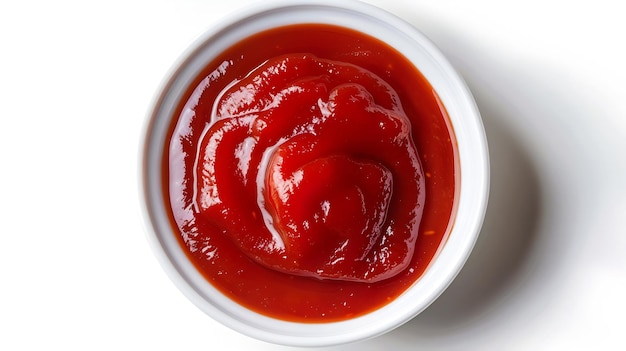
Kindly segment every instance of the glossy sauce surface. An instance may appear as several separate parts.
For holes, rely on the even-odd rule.
[[[423,272],[443,241],[454,206],[456,174],[454,137],[435,93],[418,71],[398,53],[381,42],[354,31],[326,25],[298,25],[263,32],[238,43],[209,64],[188,91],[173,122],[169,147],[165,152],[164,191],[171,203],[172,221],[191,260],[212,284],[236,301],[263,314],[287,320],[314,322],[347,319],[381,307],[408,288]]]

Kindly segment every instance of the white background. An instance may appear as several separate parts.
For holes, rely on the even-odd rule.
[[[284,350],[291,349],[250,339],[219,325],[187,301],[168,279],[148,248],[138,202],[137,175],[139,140],[147,109],[164,75],[188,44],[203,30],[250,1],[117,1],[102,2],[68,1],[7,1],[0,3],[0,255],[0,350],[114,350],[196,349]],[[620,1],[439,1],[368,1],[405,18],[435,42],[467,81],[482,112],[491,150],[492,178],[490,205],[479,241],[463,272],[438,301],[408,324],[384,336],[337,350],[517,350],[624,349],[626,345],[626,22]]]

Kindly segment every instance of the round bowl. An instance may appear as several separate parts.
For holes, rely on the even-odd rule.
[[[162,266],[179,289],[198,307],[210,316],[225,325],[246,335],[272,343],[296,346],[325,346],[342,344],[366,339],[388,332],[408,321],[428,307],[449,285],[461,269],[470,254],[479,233],[487,203],[489,180],[488,150],[480,116],[472,96],[462,79],[436,47],[422,34],[406,22],[376,7],[358,2],[340,1],[297,1],[270,2],[239,12],[201,35],[180,58],[164,81],[149,110],[142,142],[140,172],[141,197],[151,245]],[[162,156],[171,119],[181,97],[195,77],[217,54],[244,38],[263,30],[297,23],[318,23],[338,25],[356,30],[379,39],[396,49],[415,65],[430,83],[446,109],[457,140],[459,171],[456,210],[447,238],[422,276],[407,290],[390,303],[372,312],[353,319],[326,323],[300,323],[274,319],[246,309],[218,291],[195,269],[178,242],[168,216],[166,201],[162,192]]]

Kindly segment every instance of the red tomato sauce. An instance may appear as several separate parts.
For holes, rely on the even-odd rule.
[[[294,25],[262,32],[237,43],[209,63],[186,92],[174,117],[164,157],[164,192],[170,203],[172,223],[189,258],[210,283],[235,301],[262,314],[290,321],[321,322],[343,320],[370,312],[390,302],[420,278],[445,239],[455,204],[457,167],[455,139],[445,111],[432,87],[412,64],[391,47],[362,33],[331,25]]]

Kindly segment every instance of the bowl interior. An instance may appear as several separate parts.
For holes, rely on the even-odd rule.
[[[340,344],[369,338],[386,332],[404,323],[422,311],[442,293],[461,269],[473,247],[481,225],[486,206],[489,176],[486,139],[478,111],[471,95],[463,81],[435,46],[416,29],[393,15],[374,7],[357,2],[305,1],[290,1],[251,8],[238,14],[200,36],[178,62],[162,86],[149,113],[143,146],[141,180],[144,210],[148,224],[150,242],[163,267],[170,277],[186,296],[203,311],[222,323],[249,336],[274,343],[298,346],[323,346]],[[162,193],[162,156],[171,117],[186,89],[205,66],[220,52],[249,35],[272,28],[299,23],[319,23],[337,25],[355,29],[386,42],[407,57],[429,81],[438,94],[449,115],[456,136],[460,169],[456,215],[447,240],[424,274],[411,288],[385,307],[358,318],[339,322],[315,324],[305,324],[282,321],[263,316],[244,308],[223,295],[207,282],[189,261],[173,233]]]

